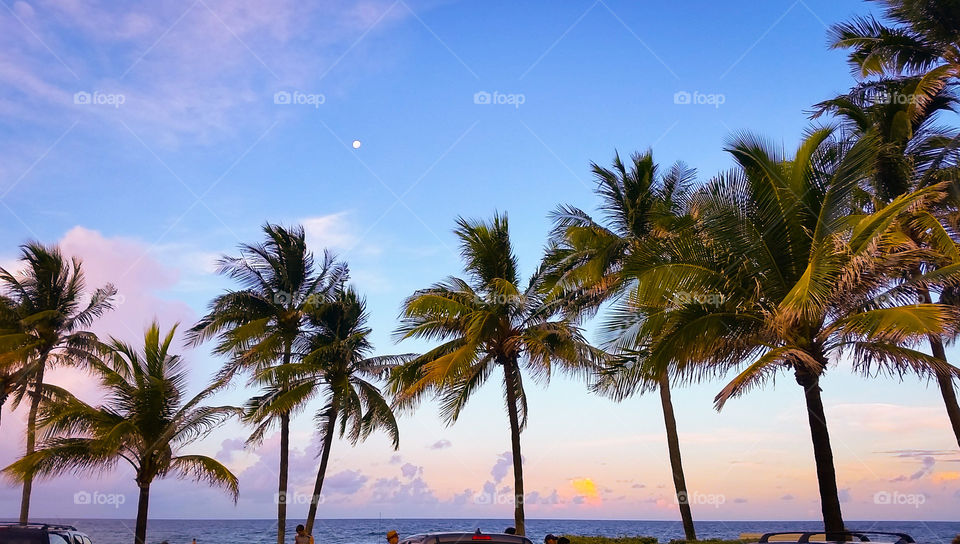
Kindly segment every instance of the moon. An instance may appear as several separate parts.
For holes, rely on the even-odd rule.
[[[355,149],[359,149],[360,148],[362,144],[360,140],[354,140],[352,143],[352,147]]]

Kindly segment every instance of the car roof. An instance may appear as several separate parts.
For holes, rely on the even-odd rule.
[[[23,524],[18,522],[0,522],[0,530],[43,530],[66,531],[78,531],[75,527],[70,525],[60,524],[32,523]]]
[[[412,535],[401,540],[405,543],[444,544],[458,543],[495,544],[532,544],[530,540],[524,536],[499,533],[482,533],[478,531],[476,532],[441,532],[420,534]]]
[[[799,544],[805,544],[811,542],[848,542],[852,541],[867,542],[892,542],[896,544],[915,544],[915,540],[909,534],[897,532],[873,531],[839,531],[832,533],[848,539],[836,540],[828,539],[825,531],[794,531],[792,532],[773,532],[763,534],[759,539],[758,544],[764,544],[771,542],[795,542]],[[878,541],[870,538],[881,535],[887,539]]]

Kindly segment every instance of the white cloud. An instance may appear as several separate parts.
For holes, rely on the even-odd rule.
[[[300,221],[306,233],[308,245],[319,251],[319,247],[334,250],[350,250],[358,243],[359,239],[352,226],[349,216],[349,212],[343,211],[338,213],[306,218]]]

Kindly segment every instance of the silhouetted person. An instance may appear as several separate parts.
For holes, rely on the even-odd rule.
[[[300,524],[296,528],[295,544],[314,544],[314,540],[312,536],[306,533],[304,525]]]

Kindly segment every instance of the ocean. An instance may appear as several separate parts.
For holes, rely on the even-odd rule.
[[[513,522],[507,519],[318,519],[313,533],[317,544],[385,544],[384,535],[389,529],[397,530],[402,537],[418,533],[440,531],[468,531],[501,532]],[[198,544],[271,544],[275,542],[275,520],[172,520],[158,519],[148,522],[148,543],[190,544],[195,537]],[[657,536],[661,543],[684,536],[679,521],[613,521],[528,519],[527,536],[536,544],[542,543],[547,533],[612,536],[637,535]],[[876,521],[847,521],[850,530],[871,530],[905,532],[914,537],[919,544],[949,544],[960,532],[960,522]],[[696,527],[699,538],[735,538],[744,532],[767,532],[787,530],[822,530],[822,523],[813,521],[698,521]],[[90,535],[95,544],[132,544],[134,520],[92,519],[67,520],[38,520],[71,524]],[[293,529],[299,521],[293,520],[288,525],[288,541],[293,542]]]

